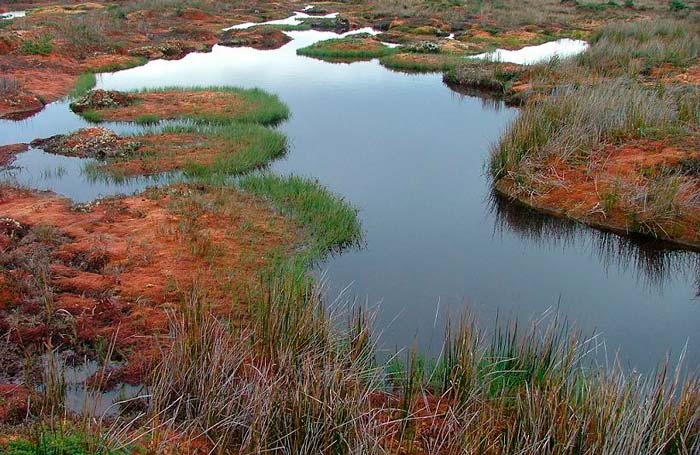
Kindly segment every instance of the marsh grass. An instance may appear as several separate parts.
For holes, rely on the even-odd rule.
[[[332,39],[318,42],[303,48],[297,49],[296,54],[321,59],[344,60],[367,60],[382,57],[396,53],[398,50],[385,45],[371,38],[359,37],[349,37]]]
[[[665,20],[643,21],[616,23],[605,26],[592,37],[590,49],[574,59],[575,65],[599,76],[615,76],[626,75],[631,77],[639,75],[645,76],[651,74],[652,69],[667,65],[683,68],[697,61],[700,56],[700,31],[690,21]]]
[[[656,374],[647,377],[634,373],[630,374],[615,364],[605,369],[585,359],[602,343],[596,336],[585,337],[552,314],[523,328],[515,323],[498,324],[491,333],[481,330],[472,318],[465,317],[452,327],[448,324],[443,353],[436,363],[429,363],[414,352],[406,353],[407,362],[391,366],[376,361],[376,344],[366,312],[356,310],[343,314],[324,309],[318,288],[297,269],[284,269],[265,282],[265,291],[245,328],[234,328],[211,315],[202,296],[194,292],[183,301],[179,312],[171,317],[171,329],[161,363],[155,368],[148,422],[139,431],[166,448],[168,435],[204,436],[209,445],[223,451],[246,453],[272,451],[279,453],[571,454],[590,453],[609,455],[649,453],[690,455],[700,450],[700,388],[696,379],[662,363]]]
[[[536,103],[528,104],[517,119],[508,127],[504,135],[493,148],[489,166],[492,176],[497,179],[507,175],[515,175],[526,169],[521,165],[531,160],[541,160],[550,155],[555,155],[568,162],[587,158],[607,143],[618,144],[634,138],[650,138],[686,134],[696,128],[700,109],[697,102],[700,92],[695,88],[673,89],[659,89],[647,88],[621,79],[611,82],[588,86],[566,86],[557,88],[550,96]]]
[[[70,98],[78,98],[84,95],[93,88],[96,84],[96,77],[94,73],[90,72],[79,75],[77,79],[73,89],[70,94]],[[90,119],[83,115],[88,121],[97,121],[99,120]]]
[[[203,165],[192,162],[186,165],[183,171],[186,176],[197,179],[214,179],[217,174],[221,176],[246,173],[265,166],[272,160],[285,154],[287,149],[287,138],[276,130],[252,124],[231,123],[223,126],[198,126],[188,127],[166,126],[161,130],[165,133],[171,132],[178,133],[194,133],[202,135],[206,138],[219,139],[226,145],[220,150],[212,165]]]
[[[296,176],[283,177],[270,173],[261,173],[246,176],[237,181],[240,188],[250,193],[270,200],[274,205],[300,223],[308,232],[313,244],[309,245],[310,257],[316,257],[330,251],[337,251],[343,248],[360,242],[362,235],[360,223],[357,214],[357,210],[340,197],[334,194],[322,186],[318,181]]]

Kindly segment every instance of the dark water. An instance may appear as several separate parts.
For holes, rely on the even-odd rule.
[[[492,197],[483,168],[491,144],[518,112],[497,102],[457,94],[442,83],[440,75],[407,75],[388,71],[375,62],[331,64],[295,55],[295,49],[334,34],[314,32],[293,32],[294,41],[277,51],[263,51],[217,47],[209,54],[191,54],[179,61],[154,61],[145,66],[103,76],[98,84],[103,88],[126,89],[172,85],[231,85],[262,88],[278,94],[290,106],[293,117],[280,127],[289,137],[291,146],[287,157],[273,164],[274,171],[314,177],[359,208],[367,245],[331,258],[321,265],[327,274],[331,295],[351,284],[348,293],[377,307],[382,346],[399,348],[416,344],[435,354],[439,348],[442,322],[448,311],[454,316],[468,305],[487,327],[497,316],[530,320],[553,308],[586,331],[601,331],[610,357],[619,349],[624,364],[649,370],[669,352],[676,356],[688,344],[688,364],[692,369],[700,365],[700,301],[697,297],[698,255],[671,250],[657,243],[629,240],[537,214]],[[24,141],[81,127],[84,123],[59,103],[24,122],[0,122],[0,143]],[[130,182],[132,186],[120,189],[85,185],[85,176],[74,172],[71,185],[47,184],[74,199],[138,189],[149,182]],[[36,153],[15,179],[33,187],[26,170],[33,168],[33,179],[41,178]]]

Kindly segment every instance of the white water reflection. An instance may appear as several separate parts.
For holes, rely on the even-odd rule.
[[[47,153],[39,149],[30,148],[27,152],[20,153],[12,163],[10,167],[0,170],[0,182],[23,188],[29,188],[46,191],[52,191],[69,198],[75,202],[87,202],[100,198],[120,194],[134,194],[142,191],[150,186],[161,185],[179,178],[179,174],[135,177],[116,179],[104,174],[89,173],[88,169],[89,165],[97,164],[96,160],[92,159],[64,156]]]
[[[0,13],[0,19],[5,20],[9,20],[11,19],[25,17],[26,15],[26,11],[11,11],[4,13]]]
[[[554,57],[565,58],[577,55],[585,51],[589,46],[587,41],[567,39],[562,39],[534,46],[528,46],[518,50],[498,49],[494,51],[469,57],[472,59],[483,59],[508,63],[523,64],[525,65],[538,63],[549,60]]]
[[[224,31],[233,30],[241,30],[260,25],[285,25],[294,26],[301,25],[305,19],[313,18],[317,18],[321,19],[325,18],[329,18],[329,19],[338,17],[338,13],[332,13],[325,15],[313,15],[302,12],[296,12],[291,16],[284,19],[274,20],[263,22],[250,22],[239,24],[223,29]],[[308,10],[308,6],[304,9]]]

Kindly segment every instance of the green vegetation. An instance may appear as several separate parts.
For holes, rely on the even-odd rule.
[[[81,74],[77,79],[74,87],[70,95],[71,98],[78,98],[85,95],[89,91],[96,85],[96,77],[94,73],[89,72]],[[89,121],[100,121],[93,119],[96,117],[90,118],[88,113],[81,114]]]
[[[326,189],[317,181],[295,176],[283,177],[268,173],[247,175],[238,181],[240,188],[252,194],[268,199],[281,210],[290,215],[308,230],[313,243],[310,247],[310,256],[319,256],[328,251],[338,251],[344,247],[358,243],[362,236],[360,224],[357,217],[357,210],[346,203],[343,199]]]
[[[71,429],[63,427],[55,430],[47,429],[40,429],[38,436],[31,439],[21,438],[9,441],[4,448],[0,442],[0,455],[125,455],[130,452],[123,450],[114,450],[105,446],[104,442],[91,435]]]
[[[224,145],[218,151],[217,157],[212,165],[203,165],[192,162],[186,165],[183,170],[186,176],[198,179],[210,180],[218,176],[241,174],[266,166],[270,161],[281,156],[286,152],[287,146],[286,137],[277,131],[257,125],[249,124],[232,123],[227,125],[218,127],[164,127],[163,132],[197,133],[207,139],[220,140]]]
[[[160,120],[159,116],[154,114],[144,114],[139,116],[134,119],[134,123],[145,125],[149,125],[154,124],[159,122]]]
[[[318,42],[303,48],[297,49],[297,54],[321,59],[342,60],[364,60],[382,57],[395,53],[398,50],[385,45],[371,37],[359,36],[349,36],[351,37],[332,39]]]
[[[35,39],[27,39],[22,42],[21,48],[21,52],[25,54],[44,55],[48,55],[52,52],[53,48],[52,39],[54,38],[50,35],[47,34]]]

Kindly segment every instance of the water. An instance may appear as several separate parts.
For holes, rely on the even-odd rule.
[[[223,29],[224,30],[241,30],[250,28],[257,25],[288,25],[295,26],[303,23],[303,19],[314,18],[334,18],[338,17],[338,13],[332,13],[325,15],[312,15],[302,12],[295,12],[294,15],[284,19],[274,20],[258,23],[251,22],[239,24]],[[308,5],[305,10],[309,11]]]
[[[4,13],[0,13],[0,19],[5,20],[9,20],[11,19],[25,17],[26,15],[26,11],[11,11]]]
[[[579,54],[588,48],[588,42],[580,40],[561,39],[534,46],[528,46],[517,50],[497,49],[491,52],[476,55],[469,58],[484,59],[502,62],[528,65],[546,61],[555,56],[562,59]]]
[[[528,320],[554,308],[587,332],[601,331],[611,356],[618,349],[625,365],[651,370],[669,352],[676,356],[688,344],[688,363],[693,369],[700,364],[700,303],[697,297],[698,255],[669,249],[658,243],[629,240],[523,210],[506,202],[493,199],[483,168],[490,144],[496,140],[518,111],[492,100],[460,95],[442,84],[441,75],[409,75],[385,70],[375,61],[334,65],[295,54],[296,48],[339,35],[313,32],[289,32],[294,40],[278,50],[266,51],[215,46],[211,53],[194,53],[178,61],[153,61],[144,66],[101,76],[98,86],[110,89],[130,89],[171,85],[212,84],[257,87],[279,94],[294,116],[280,127],[292,144],[287,157],[272,164],[275,172],[315,177],[359,208],[367,245],[327,259],[320,267],[329,282],[330,296],[351,284],[348,292],[376,308],[382,346],[391,350],[416,344],[430,353],[438,353],[445,314],[458,315],[467,305],[488,328],[497,316]],[[71,130],[86,124],[59,102],[24,122],[0,121],[0,142],[11,143]],[[72,188],[88,188],[88,194],[132,191],[141,187],[88,187],[84,176],[73,173],[71,189],[53,181],[45,185],[72,197],[79,197]],[[40,176],[47,165],[47,156],[31,151],[19,161]]]

